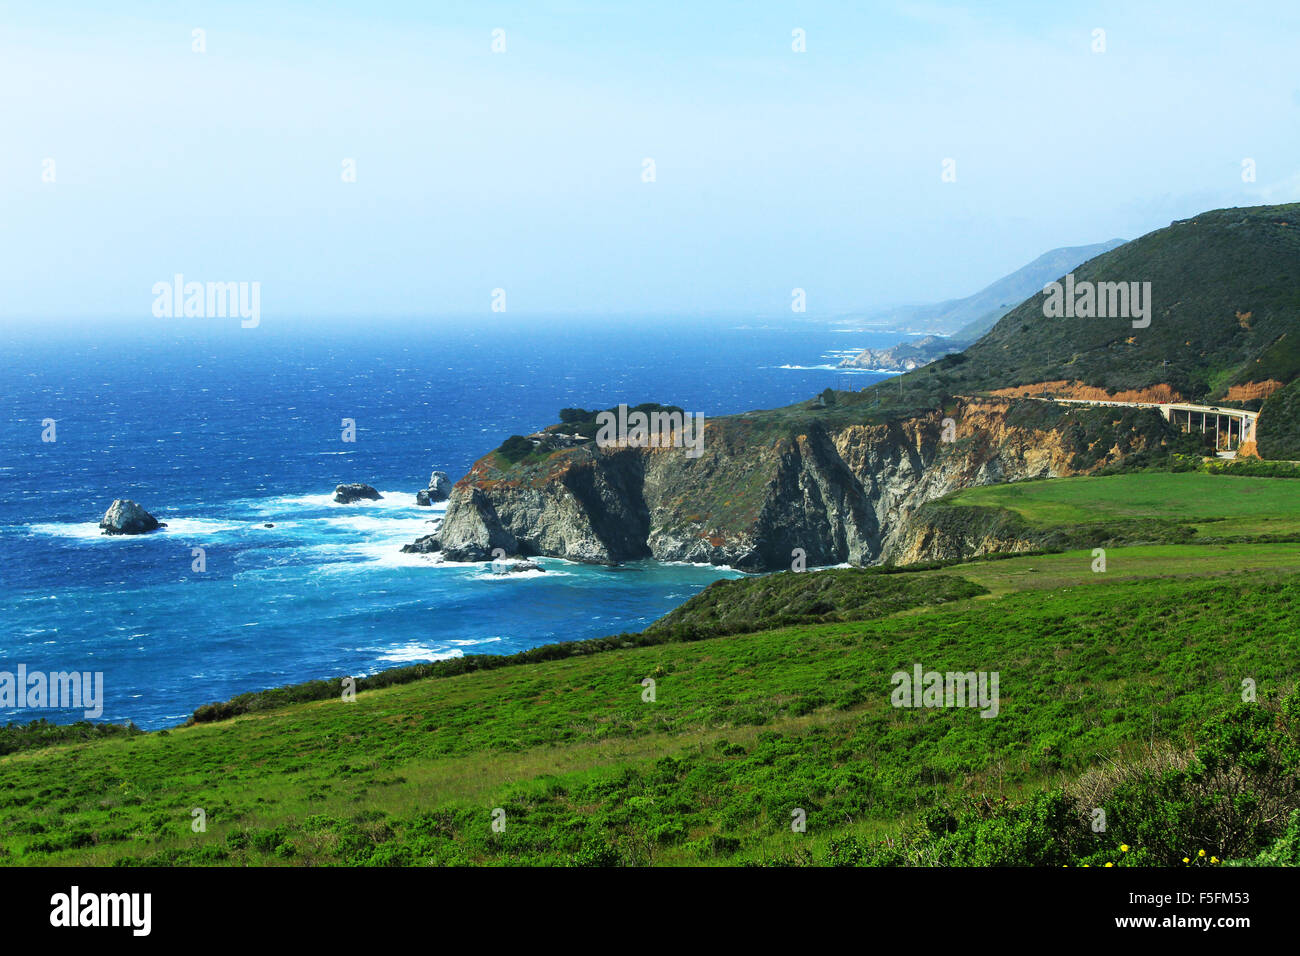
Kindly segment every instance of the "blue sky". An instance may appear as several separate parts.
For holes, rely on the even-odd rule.
[[[261,282],[262,318],[488,314],[493,288],[505,288],[511,314],[725,314],[790,317],[791,288],[805,288],[810,316],[964,295],[1057,246],[1133,237],[1208,208],[1300,200],[1300,7],[1295,4],[785,3],[123,3],[0,4],[0,321],[149,317],[152,285],[182,272],[188,280]],[[956,160],[956,182],[941,182],[943,159]],[[356,183],[341,181],[343,160],[356,160]],[[1241,181],[1244,158],[1256,161],[1256,183]],[[506,52],[492,53],[492,30],[505,30]],[[806,31],[806,53],[791,50],[793,29]],[[206,53],[192,52],[193,29],[205,30]],[[642,183],[643,159],[655,160],[656,182]],[[1106,52],[1093,53],[1093,29],[1105,29]],[[55,182],[42,182],[45,159],[54,159]]]

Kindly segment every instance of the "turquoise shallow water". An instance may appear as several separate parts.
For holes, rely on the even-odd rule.
[[[193,328],[140,340],[123,356],[110,332],[53,342],[32,337],[9,343],[0,372],[6,414],[0,424],[0,671],[90,671],[104,674],[104,720],[132,720],[146,729],[182,722],[201,703],[284,683],[474,653],[508,653],[540,644],[639,629],[730,570],[640,562],[607,569],[542,558],[544,573],[498,576],[482,565],[436,565],[399,548],[430,529],[431,510],[414,505],[414,493],[437,467],[459,479],[477,457],[507,437],[555,422],[559,407],[664,401],[710,415],[787,404],[827,387],[860,387],[880,377],[827,370],[838,350],[890,344],[897,337],[835,332],[827,328],[745,329],[723,322],[576,328],[570,324],[434,328],[419,323],[358,335],[346,330],[290,331]],[[133,497],[169,525],[164,532],[138,538],[105,538],[95,525],[113,497]],[[384,493],[381,501],[337,506],[330,492],[341,481],[366,481]],[[0,707],[0,720],[80,720],[82,712]],[[357,442],[340,441],[345,416],[357,422]],[[40,441],[44,419],[56,420],[57,441]],[[193,570],[194,548],[203,548],[206,571]]]

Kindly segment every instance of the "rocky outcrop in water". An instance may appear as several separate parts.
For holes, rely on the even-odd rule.
[[[924,503],[973,485],[1084,473],[1159,441],[1168,429],[1155,411],[1118,414],[1002,400],[960,400],[952,409],[899,421],[853,423],[779,411],[712,419],[706,427],[703,455],[693,459],[672,448],[598,448],[593,444],[563,450],[529,466],[504,466],[495,453],[480,460],[454,490],[438,538],[445,558],[485,562],[497,548],[512,556],[547,555],[588,562],[609,563],[645,558],[724,565],[755,571],[844,563],[867,566],[928,550],[917,542],[911,518]]]
[[[446,471],[434,470],[431,475],[427,489],[433,502],[445,501],[449,498],[453,485]]]
[[[133,535],[147,533],[166,526],[134,501],[127,499],[116,499],[112,503],[99,523],[102,533],[108,535]]]
[[[369,485],[361,483],[339,484],[336,488],[333,500],[337,503],[346,504],[362,500],[381,500],[382,496],[376,489]]]
[[[420,537],[410,544],[404,545],[401,549],[401,553],[433,554],[441,551],[441,546],[436,533]]]
[[[544,569],[537,562],[527,559],[518,560],[498,563],[494,563],[493,568],[494,572],[498,574],[514,574],[534,571],[544,573]]]
[[[417,492],[417,506],[429,506],[435,503],[447,500],[451,494],[452,483],[446,471],[434,470],[430,477],[428,487]]]

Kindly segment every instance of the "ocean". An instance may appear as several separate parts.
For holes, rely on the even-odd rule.
[[[197,706],[251,690],[474,653],[509,653],[538,645],[638,630],[720,577],[737,575],[727,569],[643,562],[603,568],[541,558],[544,571],[498,577],[481,565],[436,565],[399,548],[430,530],[431,510],[414,505],[433,468],[460,479],[475,460],[512,434],[525,434],[557,421],[560,407],[602,408],[654,400],[711,416],[790,404],[828,387],[859,388],[886,376],[833,368],[843,353],[895,344],[902,336],[813,322],[767,323],[717,319],[526,320],[495,318],[473,321],[403,320],[240,328],[237,321],[193,319],[172,326],[90,323],[75,335],[28,328],[6,338],[0,381],[0,672],[102,672],[103,719],[153,729],[184,722]],[[103,537],[96,525],[114,498],[133,498],[169,527],[146,537]],[[79,721],[82,711],[0,706],[0,721]],[[384,495],[378,502],[334,505],[331,492],[341,482],[369,482]],[[344,419],[355,421],[356,442],[343,442]]]

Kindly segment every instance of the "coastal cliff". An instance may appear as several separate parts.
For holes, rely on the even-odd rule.
[[[438,539],[417,550],[440,550],[446,560],[488,561],[496,548],[508,555],[544,555],[586,562],[608,563],[645,558],[726,565],[751,572],[789,568],[800,550],[808,567],[842,563],[866,566],[931,551],[912,519],[919,506],[962,488],[983,484],[1085,473],[1163,442],[1167,429],[1158,414],[1069,409],[1011,400],[958,400],[949,408],[897,421],[873,421],[853,414],[851,404],[838,416],[818,418],[818,405],[796,406],[800,414],[752,413],[707,421],[702,456],[691,459],[678,448],[598,448],[594,442],[557,451],[529,464],[511,464],[496,453],[483,457],[454,488]],[[838,403],[851,403],[856,393],[836,393]]]
[[[801,558],[807,566],[915,561],[1042,547],[1044,542],[1013,522],[924,508],[963,487],[1089,473],[1127,458],[1133,463],[1207,452],[1199,436],[1182,435],[1151,408],[1070,406],[1032,399],[1043,395],[1261,406],[1258,451],[1266,457],[1298,455],[1294,411],[1300,372],[1296,317],[1300,272],[1300,204],[1207,211],[1087,259],[1069,273],[1080,290],[1140,280],[1151,289],[1179,290],[1138,323],[1127,311],[1066,319],[1048,309],[1044,290],[1007,312],[975,344],[857,393],[827,390],[815,399],[783,408],[707,420],[699,458],[678,448],[596,447],[593,411],[562,409],[562,424],[530,436],[514,436],[478,462],[453,490],[440,531],[406,547],[456,560],[488,560],[498,548],[507,555],[549,555],[593,563],[645,559],[722,564],[753,571],[785,569]],[[674,406],[645,405],[646,410],[673,411]]]

